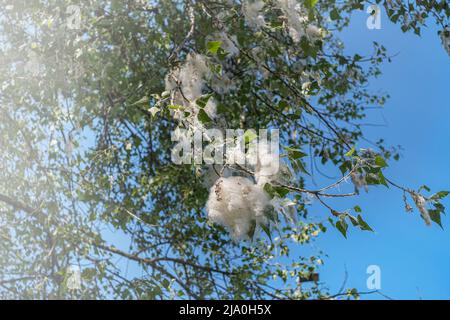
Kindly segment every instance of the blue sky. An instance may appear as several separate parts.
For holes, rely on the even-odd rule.
[[[351,25],[341,34],[348,53],[359,53],[370,54],[373,40],[383,44],[390,54],[398,54],[393,61],[382,66],[383,76],[371,82],[370,89],[387,91],[391,96],[383,110],[369,113],[368,122],[387,125],[382,127],[371,127],[366,129],[367,136],[375,140],[379,137],[386,138],[387,144],[403,146],[402,157],[399,162],[392,162],[385,173],[393,180],[416,190],[425,183],[434,191],[450,189],[450,59],[444,50],[436,33],[438,29],[431,24],[419,37],[411,33],[403,34],[398,26],[389,22],[386,16],[382,16],[382,29],[370,31],[366,26],[367,14],[362,11],[354,15]],[[378,265],[381,269],[381,291],[395,299],[450,299],[450,216],[443,216],[444,231],[435,225],[427,227],[420,218],[416,209],[413,214],[404,212],[401,191],[379,187],[371,189],[368,194],[363,193],[360,198],[336,202],[341,208],[351,207],[358,203],[363,209],[365,219],[376,233],[364,232],[351,228],[348,239],[344,239],[336,230],[330,229],[314,244],[329,255],[321,272],[321,280],[329,286],[331,292],[337,292],[342,284],[346,269],[348,273],[347,286],[367,292],[366,282],[367,278],[366,269],[369,265]],[[375,295],[361,297],[367,299],[382,298]],[[445,200],[445,205],[450,209],[450,200]],[[357,147],[368,147],[362,144]]]

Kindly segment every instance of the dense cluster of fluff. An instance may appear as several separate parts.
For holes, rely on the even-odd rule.
[[[321,30],[317,26],[308,23],[308,16],[306,12],[296,0],[276,0],[275,4],[282,12],[286,21],[287,28],[290,36],[294,42],[299,42],[303,35],[313,39],[321,37]]]
[[[236,176],[225,178],[219,178],[211,189],[206,206],[208,217],[211,221],[225,227],[236,241],[248,239],[249,233],[253,225],[264,225],[268,223],[264,213],[266,209],[270,206],[270,198],[261,186],[257,185],[250,178]]]
[[[197,116],[199,109],[195,101],[202,96],[204,87],[206,82],[211,76],[211,71],[204,56],[199,54],[192,53],[187,56],[186,61],[182,66],[171,71],[166,77],[165,81],[166,91],[170,92],[171,98],[171,104],[174,105],[183,107],[182,109],[173,111],[173,116],[178,120],[188,120],[189,124],[196,128],[203,127],[198,123]],[[214,100],[210,99],[204,109],[208,116],[212,119],[216,117],[216,104]],[[190,116],[186,117],[186,112],[188,112]]]
[[[242,7],[242,11],[246,20],[250,27],[255,28],[255,29],[263,27],[265,24],[265,20],[264,15],[262,11],[264,6],[264,1],[260,0],[253,1],[249,0],[245,0],[247,1],[244,1]]]
[[[232,158],[243,158],[248,172],[243,172],[235,165],[226,159],[225,167],[221,165],[209,165],[199,169],[197,173],[202,177],[203,184],[208,187],[210,191],[206,207],[209,220],[225,227],[236,241],[248,239],[252,229],[270,223],[266,217],[265,212],[272,207],[289,207],[281,202],[271,203],[271,199],[264,189],[265,184],[273,182],[278,179],[279,165],[279,154],[271,152],[268,144],[259,143],[256,148],[249,153],[245,153],[237,147],[232,154]],[[185,127],[192,129],[205,129],[197,118],[200,109],[196,101],[203,96],[206,83],[217,93],[224,94],[236,88],[233,75],[226,72],[229,58],[222,62],[224,72],[219,76],[211,72],[206,56],[194,53],[188,54],[184,63],[170,71],[165,80],[166,92],[170,93],[170,104],[178,107],[173,109],[173,117]],[[262,27],[265,23],[262,11],[265,2],[259,0],[250,2],[246,1],[243,5],[243,12],[249,24],[255,27]],[[222,49],[228,53],[227,57],[232,58],[239,54],[236,38],[223,32],[213,35],[212,41],[220,41]],[[220,123],[216,110],[216,103],[211,97],[204,109],[210,118]],[[250,174],[251,170],[255,175]],[[232,176],[237,174],[241,176]]]
[[[203,55],[195,53],[191,53],[187,55],[186,60],[182,65],[170,71],[165,78],[165,90],[170,93],[170,102],[172,105],[182,107],[171,110],[175,119],[186,124],[192,129],[203,129],[202,124],[198,121],[197,116],[200,109],[196,102],[202,95],[207,82],[214,91],[220,94],[225,94],[236,88],[236,83],[232,78],[232,74],[223,71],[221,75],[217,75],[211,71],[207,58]],[[239,48],[236,46],[237,40],[235,36],[229,36],[226,32],[222,31],[207,40],[210,41],[220,41],[222,49],[228,53],[228,57],[233,57],[239,54]],[[204,110],[212,120],[217,118],[217,106],[214,99],[210,98],[204,108]],[[228,60],[224,60],[223,64],[226,64]]]
[[[241,153],[240,148],[235,148],[228,154],[237,157],[245,157],[247,164],[247,168],[255,168],[254,181],[251,177],[237,176],[223,176],[219,178],[211,188],[206,206],[208,217],[211,221],[225,227],[236,241],[248,239],[249,232],[254,225],[264,225],[269,222],[263,213],[273,205],[270,198],[264,189],[265,184],[272,182],[278,179],[279,167],[279,154],[271,152],[268,144],[261,143],[256,150],[251,151],[245,155]]]
[[[239,54],[239,50],[237,46],[236,45],[237,41],[237,37],[233,35],[229,36],[227,33],[222,31],[223,32],[217,33],[215,34],[214,39],[216,41],[220,41],[221,43],[221,48],[226,51],[229,55],[230,57],[235,56]]]
[[[199,170],[201,170],[200,174],[202,179],[202,184],[205,188],[209,190],[216,182],[220,177],[222,177],[226,178],[232,176],[233,172],[232,170],[227,167],[224,168],[223,165],[205,165]]]
[[[199,54],[192,53],[187,56],[185,63],[182,66],[171,71],[166,77],[166,90],[171,91],[179,88],[183,92],[178,92],[173,98],[176,104],[184,105],[187,102],[193,101],[202,94],[202,89],[204,85],[205,79],[210,74],[210,70],[205,59],[205,57]]]
[[[420,213],[426,224],[427,225],[431,225],[431,220],[428,209],[427,208],[427,203],[426,199],[422,195],[418,193],[412,192],[411,195]]]
[[[261,186],[263,186],[267,183],[271,183],[278,179],[279,175],[280,167],[279,154],[272,152],[268,143],[260,143],[258,146],[258,155],[256,164],[255,177],[256,183]]]
[[[368,191],[368,186],[364,175],[361,173],[354,171],[352,171],[350,175],[351,180],[354,185],[356,192],[360,192],[358,191],[362,188],[364,188],[367,193]]]
[[[275,0],[274,3],[275,7],[281,10],[289,34],[294,42],[299,42],[304,35],[311,39],[320,38],[322,33],[320,29],[313,24],[308,23],[308,16],[306,12],[296,0]],[[260,0],[254,1],[248,0],[243,2],[242,9],[245,18],[250,27],[255,28],[261,28],[266,24],[263,12],[264,2]]]

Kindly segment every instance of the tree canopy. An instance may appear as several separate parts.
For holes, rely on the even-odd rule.
[[[369,109],[383,107],[389,96],[368,90],[368,83],[381,74],[382,64],[392,59],[383,44],[373,42],[373,55],[348,54],[337,33],[348,26],[352,12],[365,9],[366,1],[292,0],[180,0],[176,1],[118,0],[2,1],[0,7],[0,238],[0,297],[32,299],[72,298],[95,299],[112,297],[124,299],[211,298],[234,299],[257,298],[305,299],[333,297],[316,278],[322,259],[322,251],[306,257],[293,248],[307,244],[325,231],[346,234],[349,227],[372,232],[358,203],[358,192],[378,186],[399,194],[399,206],[419,212],[425,224],[440,223],[447,191],[431,191],[429,187],[406,186],[383,173],[390,161],[399,160],[398,148],[386,145],[382,138],[366,148],[359,147],[365,139],[362,123]],[[281,169],[276,177],[262,179],[255,168],[226,163],[218,167],[206,164],[174,164],[171,155],[174,131],[188,128],[243,129],[247,146],[258,136],[258,129],[279,129]],[[440,31],[436,38],[449,53],[448,1],[418,1],[376,0],[376,4],[404,31],[419,34],[426,24],[438,24]],[[244,186],[253,197],[242,200],[250,211],[260,204],[261,220],[251,220],[238,237],[235,228],[220,219],[221,205],[213,201],[219,192],[230,202],[245,192],[235,185]],[[315,174],[310,168],[331,165],[342,178],[318,188],[311,186]],[[354,197],[355,205],[350,211],[332,207],[328,198]],[[81,288],[68,286],[72,265],[81,271]],[[311,201],[322,204],[321,222],[310,218]],[[351,289],[340,294],[356,297],[358,293]]]

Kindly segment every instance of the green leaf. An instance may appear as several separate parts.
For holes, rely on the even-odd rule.
[[[272,198],[274,198],[276,194],[274,189],[272,185],[270,183],[266,183],[263,188],[266,193]]]
[[[267,183],[264,185],[264,189],[271,197],[272,198],[276,196],[280,198],[284,198],[290,191],[290,190],[284,187],[278,186],[272,186],[271,184]]]
[[[302,37],[301,41],[300,42],[300,46],[305,55],[308,56],[315,58],[316,58],[318,49],[314,46],[310,44],[310,42],[305,38],[307,37]]]
[[[176,105],[169,105],[168,108],[171,109],[178,110],[182,110],[186,108],[184,106]]]
[[[211,118],[208,115],[203,109],[200,109],[197,117],[200,122],[204,124],[212,122]]]
[[[145,104],[149,102],[149,98],[146,96],[143,97],[139,100],[135,102],[132,104],[130,105],[133,106],[141,104]]]
[[[299,171],[304,173],[308,175],[309,175],[309,173],[306,169],[302,161],[300,160],[302,159],[298,159],[292,162],[293,168],[299,170]]]
[[[434,200],[440,200],[444,198],[450,194],[450,191],[441,191],[439,192],[438,192],[431,196],[430,198]]]
[[[278,218],[277,220],[277,215],[273,208],[269,209],[268,209],[264,211],[264,214],[270,221],[277,222]]]
[[[335,8],[330,12],[330,16],[331,20],[339,20],[341,18],[339,14],[339,11]]]
[[[307,7],[311,9],[314,7],[318,0],[306,0],[305,2]]]
[[[276,29],[281,28],[283,25],[282,21],[278,21],[280,20],[276,21],[271,21],[270,23],[270,27]]]
[[[278,109],[282,111],[283,111],[289,108],[289,104],[284,100],[280,100],[278,104]]]
[[[440,211],[438,210],[429,210],[430,219],[437,224],[443,229],[443,227],[441,221]]]
[[[271,235],[270,228],[269,226],[264,224],[260,224],[261,229],[266,233],[272,243],[272,240]]]
[[[244,137],[245,144],[249,143],[258,137],[255,131],[250,129],[248,130],[246,130],[243,137]]]
[[[221,46],[222,42],[220,41],[211,41],[207,43],[207,50],[212,54],[217,54],[217,52]]]
[[[382,167],[386,167],[388,166],[384,158],[378,155],[379,156],[376,156],[375,160],[375,164],[378,166],[384,168]]]
[[[351,170],[352,166],[352,163],[350,161],[346,161],[342,163],[339,167],[340,170],[343,175],[348,171]]]
[[[220,60],[224,60],[229,54],[229,53],[221,48],[219,48],[217,52],[217,56],[219,59]]]
[[[213,94],[209,94],[205,95],[201,97],[196,100],[196,104],[201,108],[203,109],[207,104],[212,95]]]
[[[274,188],[273,186],[274,191],[278,194],[280,198],[283,198],[291,191],[287,188],[279,186],[275,186]]]
[[[219,76],[221,76],[223,68],[221,64],[214,64],[210,65],[210,68],[212,72]]]
[[[361,210],[360,206],[356,205],[354,208],[354,211],[360,213],[362,212],[362,208]]]
[[[432,204],[434,205],[432,206],[434,206],[436,210],[438,210],[443,213],[445,214],[445,208],[441,203],[437,202]]]
[[[299,149],[295,149],[286,147],[285,148],[288,152],[288,157],[291,159],[295,160],[307,156],[307,154],[303,152]]]
[[[353,226],[357,227],[358,225],[359,227],[359,223],[358,219],[351,215],[348,215],[349,218]]]
[[[370,231],[373,232],[373,230],[363,219],[361,215],[358,215],[357,218],[359,225],[362,230]]]
[[[388,185],[386,180],[382,172],[380,170],[378,174],[380,184],[381,184],[389,188],[389,185]]]
[[[345,238],[347,238],[347,234],[348,224],[344,221],[346,220],[340,220],[336,222],[336,227],[341,233]]]
[[[346,157],[352,157],[352,156],[355,152],[356,150],[354,146],[350,149],[352,150],[350,150],[346,153],[345,154]]]
[[[256,228],[256,222],[254,219],[251,223],[249,231],[247,234],[248,236],[251,240],[253,239]]]

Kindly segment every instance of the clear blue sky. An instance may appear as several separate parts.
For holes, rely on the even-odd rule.
[[[398,26],[391,23],[382,15],[382,30],[370,30],[366,28],[367,14],[362,11],[353,17],[351,25],[341,35],[349,53],[371,53],[372,41],[384,44],[390,54],[398,54],[391,63],[382,65],[383,75],[369,86],[374,90],[386,90],[391,96],[383,111],[370,112],[369,123],[388,124],[384,127],[372,127],[365,130],[370,138],[384,137],[389,145],[400,145],[404,148],[401,161],[392,163],[385,173],[394,180],[417,190],[424,183],[435,191],[450,190],[450,58],[444,50],[436,33],[438,28],[430,25],[419,38],[411,33],[403,34]],[[450,299],[450,200],[443,202],[448,208],[448,216],[443,216],[444,232],[438,226],[426,227],[416,211],[410,215],[403,210],[402,193],[396,189],[374,188],[367,194],[363,193],[360,200],[347,200],[334,203],[344,209],[360,203],[367,221],[374,230],[374,234],[350,228],[348,239],[344,239],[335,229],[330,229],[314,244],[328,254],[321,272],[321,280],[329,285],[331,292],[338,291],[344,279],[345,268],[348,272],[347,286],[366,291],[366,267],[374,263],[381,268],[381,291],[395,299]],[[381,298],[375,295],[362,297],[368,299]]]

